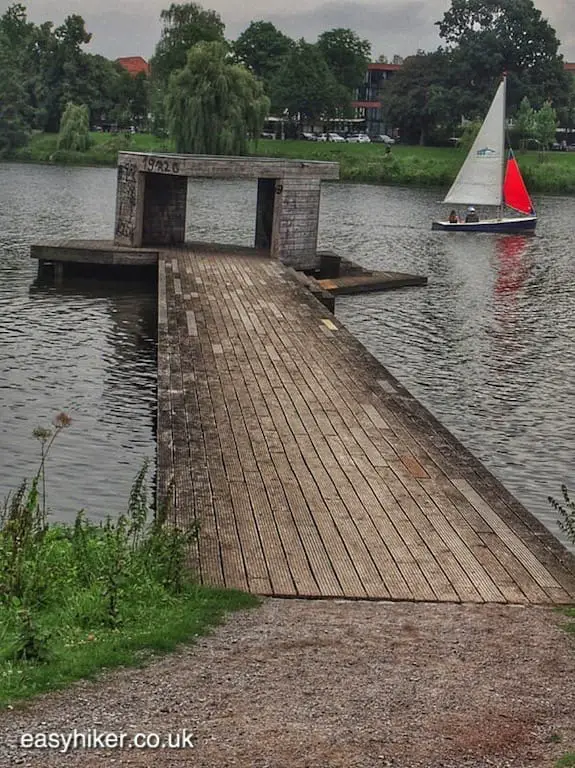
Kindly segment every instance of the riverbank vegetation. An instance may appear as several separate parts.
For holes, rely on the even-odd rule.
[[[249,145],[250,154],[262,156],[295,159],[333,161],[340,162],[340,179],[345,182],[353,182],[438,187],[447,187],[454,179],[465,157],[465,149],[453,147],[430,147],[395,145],[389,153],[383,144],[361,144],[268,140],[263,139]],[[104,166],[116,166],[117,152],[122,150],[163,153],[175,151],[174,143],[168,138],[160,138],[144,133],[128,134],[92,133],[89,148],[83,153],[58,148],[58,136],[54,134],[35,134],[28,144],[12,153],[13,160],[29,162]],[[518,153],[518,160],[529,188],[534,193],[575,194],[575,152],[547,152],[523,151]]]
[[[376,104],[377,123],[370,122],[369,130],[378,133],[398,130],[403,142],[427,145],[445,144],[461,130],[463,116],[469,121],[482,119],[503,71],[508,75],[508,116],[517,118],[518,140],[533,136],[544,147],[553,141],[556,118],[568,131],[575,127],[575,79],[565,69],[556,33],[531,0],[510,0],[503,5],[485,0],[455,0],[437,23],[442,46],[434,51],[393,57],[395,65],[367,81],[366,72],[373,55],[370,43],[351,29],[337,28],[321,32],[315,42],[295,41],[267,21],[254,21],[234,40],[226,39],[224,22],[216,11],[205,9],[197,2],[174,3],[160,12],[161,32],[149,67],[140,57],[124,59],[125,66],[85,50],[92,37],[80,15],[68,15],[60,26],[29,21],[25,5],[13,3],[0,18],[0,156],[12,155],[36,131],[57,133],[69,102],[88,111],[90,127],[131,129],[165,135],[169,132],[181,148],[206,139],[206,124],[218,139],[212,152],[228,153],[232,142],[246,153],[245,131],[238,129],[238,119],[254,139],[260,133],[263,108],[268,106],[289,139],[300,135],[306,126],[327,131],[354,118],[362,119],[353,102]],[[401,168],[388,159],[385,178],[441,175],[440,169]],[[224,50],[224,66],[218,69],[199,52]],[[550,119],[530,126],[529,109]],[[382,53],[377,60],[385,68],[388,59]],[[355,168],[355,175],[367,175]]]
[[[98,525],[79,513],[72,525],[49,523],[46,502],[47,459],[52,445],[71,421],[66,414],[58,415],[51,430],[38,429],[34,432],[42,447],[39,470],[29,485],[22,484],[0,511],[0,708],[44,691],[59,688],[76,679],[89,677],[106,667],[141,664],[155,652],[171,651],[178,643],[189,641],[221,620],[227,611],[256,605],[256,599],[241,593],[203,588],[194,583],[186,566],[189,547],[198,534],[195,526],[180,528],[169,524],[166,506],[151,512],[146,487],[146,466],[141,470],[134,482],[126,514]]]

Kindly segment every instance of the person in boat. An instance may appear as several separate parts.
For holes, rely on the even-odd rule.
[[[459,219],[455,210],[452,210],[449,215],[448,221],[452,224],[455,224],[459,222]]]
[[[466,223],[475,223],[479,222],[479,217],[474,207],[470,206],[467,210],[467,212],[465,220]]]

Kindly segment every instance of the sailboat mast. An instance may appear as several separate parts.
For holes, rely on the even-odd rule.
[[[502,109],[503,117],[502,134],[503,138],[502,165],[502,184],[505,177],[506,155],[505,139],[506,133],[506,107],[507,103],[506,96],[506,89],[507,77],[506,73],[503,73],[503,111]],[[504,203],[503,188],[502,186],[499,208],[499,219],[503,219]]]

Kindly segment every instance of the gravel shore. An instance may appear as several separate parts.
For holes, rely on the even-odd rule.
[[[445,768],[522,767],[551,768],[562,753],[575,749],[575,638],[562,630],[562,614],[543,608],[513,606],[268,600],[257,609],[233,615],[211,635],[142,669],[122,669],[0,714],[0,765],[94,768],[125,766],[233,768]],[[123,748],[30,749],[18,746],[23,734],[72,734],[74,728],[80,733],[127,733]],[[185,729],[194,744],[183,748],[129,748],[134,733],[175,739]]]

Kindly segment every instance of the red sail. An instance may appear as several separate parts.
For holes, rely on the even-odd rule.
[[[507,164],[505,178],[503,188],[504,201],[507,206],[513,209],[526,214],[534,214],[534,209],[530,197],[528,193],[516,160],[512,153],[510,152]]]

